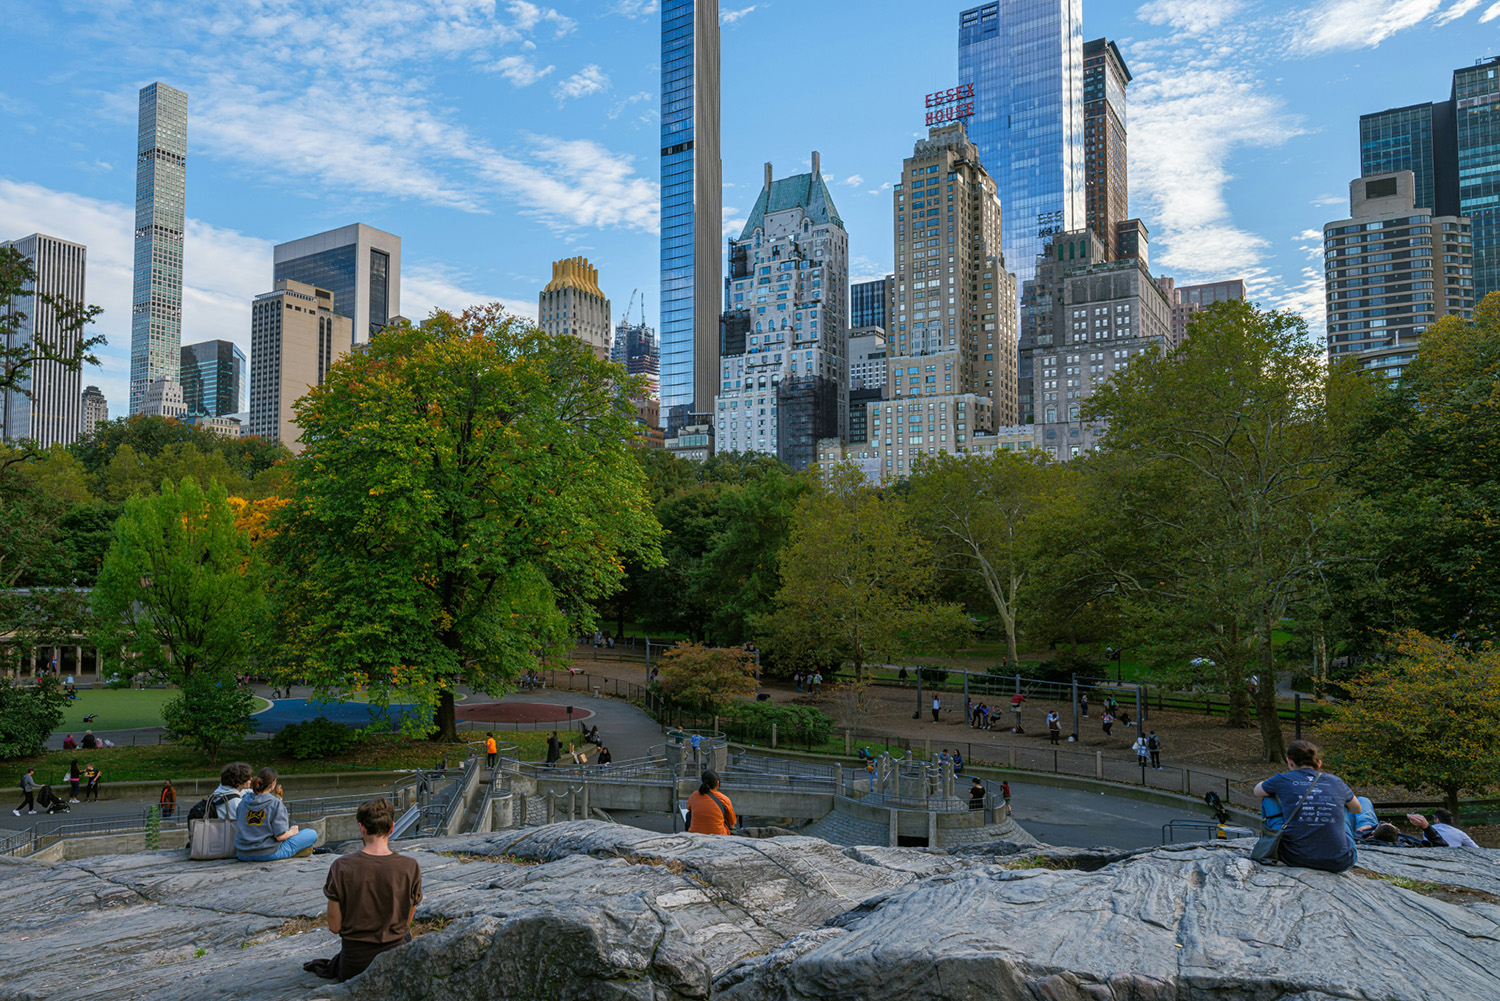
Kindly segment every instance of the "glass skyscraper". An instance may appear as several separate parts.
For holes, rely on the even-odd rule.
[[[244,352],[234,343],[223,339],[182,346],[181,352],[181,379],[185,404],[192,415],[221,416],[244,411],[247,385],[246,358]]]
[[[1434,215],[1468,217],[1472,220],[1472,278],[1476,305],[1490,291],[1500,291],[1500,57],[1489,57],[1454,71],[1449,101],[1413,105],[1360,116],[1361,173],[1365,178],[1410,169],[1415,176],[1417,208],[1431,209]]]
[[[139,412],[147,383],[154,378],[177,378],[181,340],[182,284],[185,202],[187,94],[157,81],[139,92],[138,136],[129,412]]]
[[[1085,213],[1084,158],[1084,77],[1081,0],[999,0],[961,12],[959,30],[959,84],[975,85],[975,115],[965,120],[969,138],[979,148],[981,163],[996,183],[1001,203],[1003,252],[1006,265],[1022,283],[1035,275],[1036,261],[1050,235],[1082,227]]]
[[[873,327],[888,328],[887,312],[890,277],[850,285],[850,307],[849,324],[851,328]]]
[[[689,413],[706,413],[712,405],[718,379],[718,320],[722,301],[719,49],[718,0],[665,0],[661,5],[662,28],[660,262],[661,277],[660,326],[661,409],[671,430],[685,425]]]
[[[274,265],[273,282],[291,280],[331,291],[334,297],[334,311],[352,319],[353,344],[365,343],[389,323],[400,312],[400,263],[401,241],[399,237],[363,224],[355,224],[278,245],[273,250]]]

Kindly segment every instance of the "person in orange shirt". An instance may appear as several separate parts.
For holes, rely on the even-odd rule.
[[[687,830],[696,833],[726,835],[731,834],[738,821],[729,798],[718,790],[720,783],[715,771],[707,770],[702,773],[700,788],[689,796],[687,803],[689,814]]]
[[[497,742],[492,731],[487,734],[486,746],[487,760],[487,767],[494,768],[497,760],[498,750]]]

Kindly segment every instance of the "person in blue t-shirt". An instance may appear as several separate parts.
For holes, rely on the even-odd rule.
[[[1323,772],[1320,748],[1308,741],[1296,740],[1287,746],[1287,762],[1290,770],[1268,778],[1255,786],[1254,793],[1263,800],[1273,798],[1279,803],[1281,816],[1290,819],[1285,822],[1278,853],[1280,860],[1288,865],[1341,873],[1355,864],[1357,856],[1347,817],[1361,813],[1361,804],[1349,786],[1337,776]]]

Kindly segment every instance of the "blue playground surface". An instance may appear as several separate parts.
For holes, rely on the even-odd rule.
[[[283,699],[273,701],[271,707],[254,716],[257,731],[275,733],[292,724],[304,722],[319,717],[358,728],[383,725],[392,730],[398,728],[401,718],[416,715],[416,706],[412,704],[393,704],[384,708],[356,702],[335,702],[321,703],[304,699]]]

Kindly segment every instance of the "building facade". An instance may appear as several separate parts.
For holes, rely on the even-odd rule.
[[[820,155],[812,152],[812,171],[776,180],[767,162],[763,187],[739,237],[729,243],[729,308],[721,318],[721,382],[714,401],[714,432],[717,451],[767,452],[800,471],[816,460],[817,440],[846,434],[848,417],[848,237],[820,170]]]
[[[645,324],[644,320],[633,325],[626,317],[616,325],[610,358],[613,362],[623,365],[628,374],[644,377],[647,385],[646,398],[660,403],[660,347],[655,330]],[[659,414],[652,427],[660,427]]]
[[[181,347],[180,382],[190,414],[216,417],[243,411],[246,405],[247,379],[247,361],[243,351],[232,342],[225,340],[211,340]]]
[[[720,158],[720,33],[718,0],[665,0],[660,4],[662,37],[661,55],[660,344],[660,389],[662,409],[672,430],[692,421],[712,423],[708,416],[719,379],[718,347],[722,276],[721,253],[722,168]]]
[[[1162,290],[1172,308],[1172,326],[1168,341],[1168,349],[1177,349],[1187,337],[1189,324],[1193,315],[1217,302],[1235,300],[1245,300],[1247,296],[1244,280],[1232,280],[1183,286],[1176,285],[1174,279],[1168,276],[1157,278],[1158,285]]]
[[[1128,216],[1127,111],[1127,88],[1132,76],[1114,42],[1101,38],[1084,43],[1085,225],[1098,235],[1104,246],[1106,258],[1111,260],[1128,255],[1121,252],[1118,229]]]
[[[45,295],[81,305],[85,302],[86,246],[37,233],[18,240],[0,244],[0,248],[12,248],[30,260],[36,278],[29,291],[15,300],[0,303],[0,309],[25,313],[25,319],[8,335],[6,348],[20,349],[38,340],[65,352],[75,349],[84,332],[66,330],[54,308],[42,300]],[[29,440],[43,446],[72,443],[82,432],[80,401],[81,373],[56,362],[41,360],[33,363],[26,378],[10,389],[0,392],[0,439]]]
[[[186,93],[156,81],[139,92],[138,131],[131,332],[130,413],[138,413],[148,383],[154,379],[179,377],[181,335],[188,99]]]
[[[86,436],[93,435],[98,428],[109,420],[107,399],[97,386],[87,386],[81,396],[82,434]]]
[[[1022,283],[1034,274],[1035,261],[1049,235],[1083,226],[1085,214],[1085,129],[1082,0],[998,0],[960,12],[958,45],[959,83],[975,86],[974,116],[966,121],[970,138],[978,148],[980,161],[999,186],[999,198],[1003,208],[1003,258]]]
[[[1324,225],[1325,286],[1328,349],[1330,361],[1354,355],[1361,366],[1395,378],[1415,355],[1422,332],[1444,314],[1472,318],[1475,288],[1468,272],[1473,258],[1471,223],[1467,217],[1433,215],[1429,208],[1415,205],[1416,183],[1414,171],[1402,170],[1390,174],[1366,176],[1350,182],[1350,217]]]
[[[401,238],[363,224],[351,225],[276,245],[273,251],[273,282],[290,281],[329,291],[333,296],[334,311],[349,319],[352,340],[345,348],[365,342],[400,315]]]
[[[611,323],[610,302],[600,289],[597,269],[591,266],[586,258],[576,257],[554,262],[552,279],[539,294],[538,308],[539,326],[547,333],[571,336],[589,345],[601,360],[611,357]]]
[[[293,406],[310,388],[323,384],[333,363],[349,352],[354,341],[353,321],[335,310],[333,291],[285,279],[276,282],[274,290],[257,296],[252,304],[249,435],[277,439],[296,454],[303,450]]]
[[[187,422],[226,437],[240,437],[242,433],[242,426],[240,421],[237,417],[229,416],[214,416],[203,414],[191,415],[187,418]]]
[[[1046,317],[1035,317],[1032,378],[1036,445],[1052,458],[1068,460],[1095,448],[1107,428],[1082,418],[1083,406],[1092,392],[1142,353],[1166,350],[1172,323],[1171,304],[1140,259],[1103,260],[1102,242],[1090,230],[1056,236],[1049,245],[1048,263],[1038,271],[1036,308],[1048,310]]]
[[[182,385],[174,379],[166,377],[151,380],[146,389],[139,413],[145,416],[158,416],[184,421],[188,419],[189,413]]]
[[[880,328],[883,332],[888,326],[887,309],[889,292],[892,276],[850,285],[850,316],[849,320],[851,328]]]
[[[1411,170],[1414,176],[1414,203],[1436,217],[1467,217],[1471,221],[1473,290],[1475,303],[1500,287],[1500,56],[1488,57],[1454,71],[1448,101],[1413,105],[1360,116],[1361,173],[1368,178]]]
[[[859,326],[851,328],[848,334],[849,386],[851,390],[875,389],[883,391],[886,385],[888,368],[886,336],[884,329],[877,326]]]

